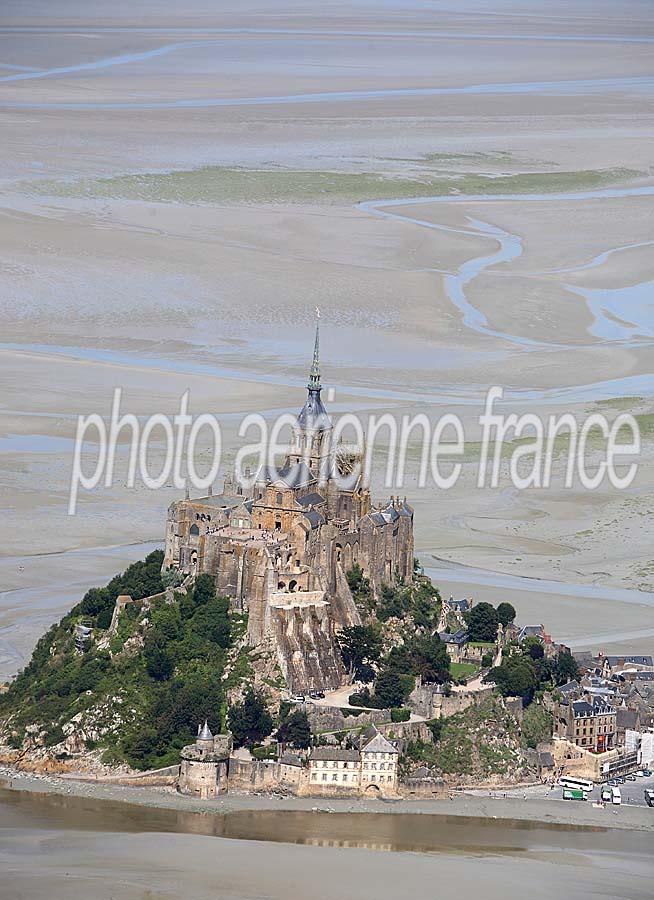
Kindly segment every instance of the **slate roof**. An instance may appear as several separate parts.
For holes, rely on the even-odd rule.
[[[309,389],[307,399],[297,418],[298,424],[303,428],[315,431],[323,431],[331,429],[332,425],[330,418],[322,402],[320,394],[320,389]]]
[[[206,719],[202,729],[198,728],[197,740],[213,740],[213,735],[209,728]]]
[[[652,656],[648,655],[643,656],[639,655],[629,655],[627,656],[605,656],[604,658],[612,668],[623,664],[632,664],[648,666],[652,666],[654,665]]]
[[[470,608],[470,601],[466,598],[456,600],[452,597],[450,597],[447,603],[450,608],[457,610],[461,612],[467,612]]]
[[[325,500],[318,492],[312,492],[300,498],[297,498],[296,502],[301,506],[306,507],[324,504]]]
[[[396,747],[380,733],[377,733],[373,738],[362,747],[362,752],[390,752],[398,755],[398,751]]]
[[[289,753],[284,753],[279,760],[280,764],[284,765],[291,766],[301,767],[302,763],[300,758],[297,755]]]
[[[282,484],[288,487],[298,488],[307,486],[315,482],[315,477],[304,461],[292,465],[279,468],[272,466],[262,466],[257,473],[256,483],[261,484]]]
[[[614,713],[615,709],[601,700],[600,698],[595,698],[593,705],[584,700],[580,700],[572,702],[572,708],[575,716],[582,717],[586,717],[596,715],[604,715]]]
[[[536,626],[524,626],[519,633],[518,640],[521,641],[525,638],[529,636],[533,636],[542,637],[543,633],[543,625],[538,625]]]
[[[339,747],[317,747],[312,750],[310,756],[310,760],[331,761],[359,761],[360,755],[359,750],[346,750]]]
[[[573,680],[562,685],[557,688],[561,693],[565,695],[574,693],[580,689],[580,685],[578,681]]]
[[[440,639],[445,643],[455,644],[460,646],[468,642],[468,633],[466,629],[461,629],[453,634],[445,632],[440,632],[439,635]]]
[[[318,528],[322,524],[324,524],[325,520],[321,513],[316,510],[310,510],[304,514],[304,519],[308,520],[312,529]]]

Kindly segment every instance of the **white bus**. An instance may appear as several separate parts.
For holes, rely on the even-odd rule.
[[[613,786],[611,789],[612,798],[611,800],[612,804],[617,805],[621,805],[621,793],[618,787]]]
[[[571,776],[563,776],[559,778],[559,785],[565,788],[568,788],[582,790],[587,793],[592,791],[594,786],[592,782],[582,778]]]

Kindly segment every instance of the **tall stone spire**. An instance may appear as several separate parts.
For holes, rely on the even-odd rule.
[[[315,339],[312,364],[310,370],[309,381],[307,386],[310,391],[315,390],[319,391],[321,389],[320,376],[319,341],[319,329],[320,311],[316,306],[316,324]]]

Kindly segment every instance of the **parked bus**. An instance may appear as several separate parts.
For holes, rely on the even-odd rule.
[[[645,789],[644,794],[645,800],[648,807],[654,807],[654,790],[650,789]]]
[[[563,776],[559,779],[559,783],[562,787],[581,790],[587,793],[592,791],[594,786],[592,782],[582,778],[571,776]]]
[[[612,797],[611,802],[615,805],[620,805],[622,801],[621,800],[621,793],[619,787],[612,787],[611,790]]]
[[[563,800],[576,800],[585,801],[586,797],[584,791],[580,789],[572,788],[564,788],[563,793]]]

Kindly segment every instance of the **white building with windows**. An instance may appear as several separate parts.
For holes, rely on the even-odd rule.
[[[378,732],[359,749],[348,750],[337,747],[319,747],[312,750],[309,759],[308,793],[352,793],[374,795],[393,796],[397,794],[398,764],[399,753],[397,747]]]

